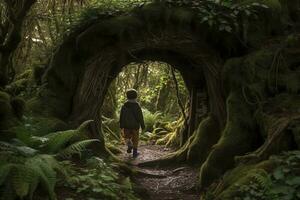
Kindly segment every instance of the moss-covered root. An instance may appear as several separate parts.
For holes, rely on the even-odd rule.
[[[220,129],[219,124],[217,120],[214,116],[210,115],[205,119],[201,122],[198,128],[195,132],[195,135],[191,143],[188,147],[187,152],[187,159],[189,162],[193,162],[195,164],[202,165],[211,150],[211,147],[215,144],[216,144],[220,137]]]
[[[186,161],[187,155],[187,151],[189,146],[194,138],[194,133],[180,149],[175,152],[169,154],[158,159],[141,163],[138,165],[142,167],[159,166],[165,166],[170,165],[173,163],[178,163]]]
[[[192,164],[201,165],[205,160],[210,151],[212,146],[217,142],[220,136],[220,130],[217,119],[210,115],[201,122],[197,129],[194,133],[188,140],[185,145],[175,152],[167,155],[159,159],[139,164],[142,166],[161,166],[168,165],[174,162],[178,163],[181,162],[191,162]]]
[[[213,149],[205,162],[202,166],[200,172],[200,187],[204,188],[211,184],[214,180],[221,176],[224,172],[234,166],[234,156],[242,155],[252,150],[252,144],[255,137],[255,130],[254,130],[256,126],[253,117],[253,111],[250,106],[246,103],[242,94],[239,89],[235,89],[237,90],[232,91],[227,99],[227,123],[225,128],[223,131],[222,136],[216,145],[214,145]]]

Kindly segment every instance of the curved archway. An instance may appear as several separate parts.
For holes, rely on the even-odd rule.
[[[163,61],[170,64],[180,71],[185,81],[190,92],[191,106],[189,125],[189,133],[193,132],[196,122],[193,121],[196,109],[197,91],[205,89],[208,93],[210,103],[209,107],[211,113],[216,116],[221,126],[224,126],[225,116],[225,109],[224,100],[222,92],[221,67],[222,61],[218,52],[212,46],[207,44],[208,33],[202,32],[202,35],[197,35],[201,26],[196,24],[194,28],[192,26],[188,29],[180,29],[181,24],[177,24],[183,11],[192,18],[193,14],[189,11],[182,8],[179,12],[170,8],[160,9],[161,5],[153,4],[132,13],[131,15],[115,17],[97,22],[82,30],[74,33],[70,35],[55,53],[44,76],[43,82],[47,84],[47,104],[49,105],[51,113],[60,118],[67,119],[74,124],[78,124],[88,119],[99,119],[100,109],[107,89],[110,83],[117,75],[121,71],[122,67],[134,61],[137,62],[145,59]],[[152,20],[145,17],[148,10],[156,8],[158,12]],[[170,19],[167,25],[165,21],[165,15],[169,15]]]
[[[152,3],[136,9],[126,14],[93,21],[81,26],[66,37],[52,57],[43,78],[44,87],[40,98],[46,110],[56,117],[68,122],[72,125],[76,126],[86,120],[94,119],[96,124],[91,127],[92,136],[102,139],[102,146],[96,150],[105,151],[103,137],[101,133],[101,122],[97,121],[100,117],[102,104],[109,85],[123,67],[130,63],[145,60],[154,60],[166,62],[178,69],[185,81],[190,92],[190,111],[184,139],[186,143],[172,159],[182,160],[182,156],[186,160],[190,157],[201,160],[200,182],[204,187],[209,185],[212,181],[234,166],[234,157],[252,150],[251,141],[255,139],[255,130],[256,122],[251,119],[254,109],[246,103],[241,94],[243,84],[241,80],[247,77],[239,67],[245,63],[235,61],[230,67],[234,68],[232,77],[226,77],[229,85],[227,89],[231,90],[227,96],[227,102],[228,116],[226,112],[222,75],[223,65],[226,59],[236,56],[241,56],[246,52],[233,53],[243,48],[240,40],[231,34],[217,30],[201,22],[191,9],[173,6],[168,6],[162,3]],[[278,28],[276,23],[269,26],[268,22],[275,14],[279,19],[278,9],[271,6],[270,11],[261,17],[261,21],[250,24],[247,30],[242,30],[240,34],[247,34],[248,43],[258,49],[260,43]],[[210,116],[200,124],[193,137],[189,137],[197,126],[196,116],[198,93],[203,90],[207,91]],[[234,113],[241,113],[249,117],[244,119]],[[256,38],[255,32],[259,30],[262,37]],[[212,140],[206,143],[206,139],[210,136],[214,136]],[[200,142],[200,136],[208,137]],[[228,123],[224,128],[226,119]],[[234,137],[238,135],[238,140]],[[236,76],[240,77],[236,80]]]

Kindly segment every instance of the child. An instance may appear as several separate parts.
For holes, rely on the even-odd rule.
[[[133,149],[133,156],[135,159],[138,155],[137,148],[138,148],[139,134],[139,128],[145,129],[144,120],[141,108],[137,101],[136,102],[137,96],[137,91],[133,89],[131,89],[126,92],[127,100],[124,104],[121,109],[120,116],[120,127],[123,133],[123,136],[125,140],[128,147],[127,152],[127,153],[131,153]]]

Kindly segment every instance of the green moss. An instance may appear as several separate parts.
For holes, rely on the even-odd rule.
[[[216,144],[220,137],[220,130],[217,119],[216,120],[213,116],[209,116],[201,122],[198,128],[195,132],[195,136],[190,145],[189,146],[187,154],[187,159],[191,162],[192,162],[196,163],[200,165],[204,162],[207,157],[207,156],[211,150],[211,147],[215,144]]]
[[[218,143],[214,147],[207,159],[201,168],[200,173],[200,184],[202,188],[206,187],[214,181],[217,178],[221,176],[224,172],[234,166],[234,157],[240,155],[244,154],[252,149],[252,144],[255,137],[255,122],[253,119],[253,112],[251,108],[245,101],[240,91],[239,90],[235,91],[232,91],[227,99],[227,121],[226,126]]]
[[[259,198],[259,194],[246,194],[245,193],[249,192],[248,189],[251,190],[251,189],[256,192],[255,190],[259,191],[260,190],[265,190],[264,186],[265,187],[267,187],[267,183],[264,183],[269,181],[268,175],[266,171],[262,169],[253,169],[249,170],[245,173],[239,173],[238,175],[238,179],[235,183],[231,185],[223,192],[219,195],[217,199],[220,200],[231,200],[238,197],[249,196],[255,196],[257,195],[257,198]],[[255,183],[255,188],[251,188]]]
[[[0,92],[0,100],[3,101],[8,101],[6,102],[10,101],[10,95],[8,93],[1,91]]]
[[[16,80],[25,79],[30,79],[32,76],[32,72],[33,74],[32,69],[28,69],[26,70],[22,73],[16,77]]]
[[[11,94],[18,95],[23,91],[25,90],[28,85],[28,84],[30,80],[26,78],[22,78],[22,79],[17,80],[10,84],[11,85],[6,86],[6,91],[10,93]]]

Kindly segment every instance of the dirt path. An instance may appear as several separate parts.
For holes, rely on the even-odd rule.
[[[132,160],[131,154],[126,154],[124,145],[122,148],[123,152],[120,156],[121,159],[130,164],[139,172],[133,179],[133,180],[137,187],[136,190],[143,200],[199,200],[199,195],[196,191],[196,185],[197,179],[198,169],[192,168],[188,166],[178,165],[174,166],[174,164],[170,162],[170,167],[161,168],[147,167],[143,167],[137,166],[141,163],[152,160],[157,159],[166,154],[173,151],[170,149],[165,149],[164,147],[156,145],[140,145],[139,150],[140,154],[138,158]]]

